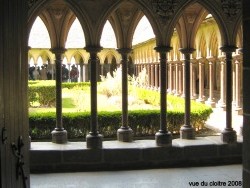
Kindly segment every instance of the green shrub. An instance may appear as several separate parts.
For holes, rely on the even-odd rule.
[[[159,129],[160,125],[160,110],[138,110],[136,111],[129,111],[128,122],[134,133],[135,137],[154,136]],[[89,111],[86,112],[64,113],[63,116],[63,127],[67,130],[69,139],[81,138],[84,139],[90,130],[90,121],[91,117]],[[51,132],[56,126],[56,114],[52,112],[48,113],[30,113],[29,120],[31,137],[36,140],[45,139],[51,139]],[[168,130],[175,134],[179,133],[180,128],[184,123],[184,110],[185,104],[183,98],[167,95],[167,126]],[[99,131],[107,138],[116,138],[117,130],[122,124],[122,111],[105,112],[103,111],[98,113],[98,119]],[[55,89],[54,82],[41,82],[37,83],[34,83],[29,86],[29,98],[35,99],[44,104],[50,104],[55,102]],[[212,112],[211,108],[203,104],[192,101],[191,104],[191,125],[197,130],[202,129],[209,116]],[[157,91],[148,90],[141,88],[136,88],[136,91],[138,99],[143,100],[147,103],[159,106],[160,102],[160,93]],[[89,90],[90,83],[62,83],[63,88]]]
[[[39,106],[46,106],[50,107],[55,106],[56,96],[55,80],[47,80],[45,81],[29,81],[28,88],[28,94],[29,106],[31,106],[36,102],[37,102],[41,105]],[[66,88],[71,89],[75,87],[81,88],[85,88],[91,85],[90,84],[89,82],[70,83],[66,82],[68,83],[62,83],[62,88]]]
[[[129,125],[132,129],[134,133],[135,137],[139,137],[154,136],[159,129],[160,123],[160,114],[159,110],[141,110],[137,111],[129,111],[128,122],[129,120]],[[44,139],[51,139],[51,132],[56,126],[56,113],[30,113],[29,120],[30,128],[30,132],[31,138],[35,140]],[[75,113],[67,113],[63,114],[63,127],[67,130],[69,139],[81,138],[85,138],[88,133],[90,129],[90,118],[91,120],[90,112],[77,112]],[[98,119],[99,131],[107,138],[115,138],[117,131],[122,124],[122,114],[119,110],[114,112],[98,112]],[[184,123],[184,112],[173,111],[169,110],[167,114],[167,124],[168,130],[175,134],[179,133],[180,128]],[[205,121],[208,117],[211,111],[207,108],[191,113],[191,124],[197,129],[201,129]]]

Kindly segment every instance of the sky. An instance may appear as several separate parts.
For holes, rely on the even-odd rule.
[[[30,34],[28,43],[31,48],[51,48],[50,39],[47,29],[40,17],[37,17],[32,27]],[[85,39],[84,34],[78,19],[76,19],[72,25],[67,38],[66,44],[65,48],[81,48],[85,47]],[[144,16],[139,23],[135,31],[132,44],[134,45],[147,40],[155,37],[151,26],[147,18]],[[107,48],[117,48],[115,35],[111,25],[108,20],[104,27],[101,40],[100,42],[102,47]]]

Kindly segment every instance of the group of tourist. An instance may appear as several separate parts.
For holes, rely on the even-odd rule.
[[[42,65],[40,69],[40,66],[33,66],[29,67],[29,80],[53,80],[51,79],[56,76],[55,75],[52,77],[53,71],[51,66],[46,65]],[[71,66],[71,70],[70,71],[67,69],[65,64],[63,64],[62,67],[62,82],[66,82],[70,81],[73,82],[78,82],[79,72],[76,66],[74,65]],[[55,71],[53,72],[55,73]]]
[[[47,65],[42,65],[40,69],[40,66],[33,66],[29,67],[29,80],[51,80],[52,78],[52,76],[53,72],[51,67]]]

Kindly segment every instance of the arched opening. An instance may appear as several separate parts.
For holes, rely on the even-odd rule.
[[[141,43],[153,38],[155,38],[155,36],[151,25],[146,16],[143,16],[139,22],[136,28],[134,33],[133,38],[132,44],[135,45],[139,43]]]
[[[81,25],[78,19],[76,18],[72,25],[71,25],[67,38],[65,46],[67,48],[84,48],[85,46],[85,38],[84,33],[82,29]]]
[[[100,42],[101,46],[105,48],[113,48],[113,49],[117,48],[116,36],[115,35],[114,31],[109,21],[107,20],[104,26]]]
[[[49,35],[47,28],[41,18],[38,16],[35,20],[31,29],[29,37],[28,44],[31,48],[51,48],[50,36]]]
[[[159,79],[159,64],[157,52],[154,49],[156,45],[154,32],[150,23],[146,16],[144,14],[140,20],[137,25],[134,32],[132,44],[133,44],[133,58],[130,59],[129,68],[129,74],[131,75],[134,73],[138,78],[139,74],[145,70],[146,77],[145,75],[144,80],[145,81],[141,81],[145,84],[145,87],[157,88],[158,87]]]

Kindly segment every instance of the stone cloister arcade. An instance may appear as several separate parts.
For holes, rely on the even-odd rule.
[[[55,65],[56,72],[61,72],[62,57],[70,58],[73,54],[71,50],[65,50],[65,43],[69,29],[77,15],[85,35],[86,42],[85,54],[79,55],[83,49],[78,51],[75,56],[81,66],[82,81],[84,76],[83,62],[90,62],[90,69],[86,72],[90,75],[91,89],[91,131],[87,138],[87,144],[88,148],[97,147],[102,147],[102,136],[98,133],[97,110],[97,86],[98,64],[105,61],[103,54],[108,53],[100,45],[100,40],[104,24],[108,19],[114,30],[117,40],[117,52],[112,52],[116,60],[121,56],[123,80],[122,85],[123,90],[122,99],[122,127],[117,131],[118,140],[131,143],[133,131],[129,127],[128,117],[127,78],[129,56],[132,52],[132,60],[135,64],[135,74],[137,74],[145,67],[149,76],[148,86],[160,88],[161,104],[161,122],[159,131],[156,135],[156,145],[171,145],[171,135],[166,128],[166,92],[185,96],[185,124],[181,130],[181,138],[191,139],[195,137],[194,130],[190,124],[190,100],[197,98],[201,102],[205,102],[205,95],[208,95],[206,103],[215,106],[214,95],[215,90],[220,95],[218,104],[226,110],[227,118],[227,126],[222,134],[223,142],[236,142],[236,133],[232,128],[232,100],[237,110],[241,111],[241,65],[239,48],[242,48],[242,35],[239,4],[236,3],[233,13],[228,11],[225,3],[217,7],[208,1],[183,3],[173,2],[162,7],[158,1],[144,2],[133,2],[127,1],[114,4],[108,8],[106,12],[98,6],[89,3],[89,7],[94,6],[95,13],[93,18],[88,17],[94,13],[84,9],[79,12],[73,3],[58,0],[44,4],[41,10],[35,9],[36,2],[31,3],[29,26],[30,29],[36,16],[40,16],[47,28],[51,39],[50,59],[55,56]],[[138,23],[144,14],[151,24],[156,37],[154,41],[132,47],[133,34]],[[63,129],[61,103],[61,75],[56,73],[57,99],[57,125],[52,134],[52,141],[58,143],[67,143],[67,131]],[[92,21],[100,12],[100,18],[94,22]],[[233,55],[237,60],[232,61]],[[81,13],[86,10],[87,15]],[[181,10],[177,10],[181,4]],[[111,58],[107,58],[110,64]],[[147,8],[152,5],[152,9]]]
[[[74,168],[79,169],[83,167],[90,168],[91,164],[103,167],[111,167],[116,165],[122,167],[129,163],[131,167],[142,165],[174,165],[188,160],[197,164],[202,161],[218,162],[239,159],[239,152],[243,157],[243,177],[244,187],[249,187],[250,183],[249,162],[249,134],[250,108],[248,104],[250,99],[250,91],[247,83],[250,71],[248,63],[250,59],[249,50],[249,41],[246,34],[250,32],[249,21],[249,13],[250,5],[246,0],[150,0],[14,0],[3,0],[0,4],[0,19],[2,27],[0,27],[0,41],[2,41],[0,51],[0,108],[1,114],[0,123],[2,130],[1,159],[1,187],[29,187],[28,178],[16,178],[16,172],[20,166],[29,177],[30,165],[56,170]],[[56,88],[56,123],[55,128],[52,132],[52,143],[56,143],[60,147],[58,151],[52,149],[42,150],[29,148],[29,132],[27,99],[28,63],[31,58],[36,61],[40,56],[44,62],[50,61],[54,65]],[[84,76],[89,78],[91,95],[91,116],[90,131],[86,138],[86,145],[83,151],[78,148],[69,151],[64,148],[73,147],[73,143],[68,145],[67,132],[64,128],[62,120],[62,65],[64,57],[70,62],[73,56],[80,66],[88,65],[88,71],[81,70],[82,77],[80,81],[84,81]],[[155,135],[154,145],[147,147],[139,143],[133,142],[133,130],[129,127],[128,114],[128,72],[129,62],[134,63],[134,71],[136,75],[145,67],[150,78],[147,86],[152,89],[158,89],[160,97],[160,119],[159,130]],[[117,143],[131,143],[137,146],[111,149],[103,147],[103,137],[98,128],[97,89],[98,75],[102,72],[97,70],[100,64],[109,64],[115,61],[122,66],[122,111],[121,126],[117,131]],[[209,138],[205,140],[196,138],[194,129],[190,122],[190,111],[192,98],[214,107],[215,103],[226,111],[226,125],[219,140],[213,141]],[[172,94],[184,97],[185,103],[184,123],[180,131],[180,139],[176,141],[168,130],[167,123],[167,94]],[[28,48],[28,38],[33,24],[38,15],[46,25],[51,41],[51,48],[38,53],[39,49]],[[76,17],[80,22],[85,38],[85,46],[81,49],[66,49],[65,45],[69,30]],[[143,16],[147,16],[156,37],[142,44],[132,45],[133,35],[137,25]],[[103,29],[107,19],[112,26],[116,37],[117,47],[111,50],[100,44]],[[239,113],[243,112],[243,153],[235,131],[232,127],[232,119],[233,109]],[[60,160],[64,162],[66,168],[60,167]],[[50,160],[44,161],[43,157],[50,156]],[[16,165],[17,157],[21,163]],[[183,145],[186,140],[189,144]],[[176,142],[181,142],[177,147]],[[202,143],[192,143],[202,141]]]
[[[89,58],[89,54],[84,49],[80,49],[72,48],[66,51],[63,58],[62,63],[66,65],[67,69],[70,71],[72,63],[76,65],[79,71],[79,77],[78,81],[84,82],[86,81],[90,81],[90,67],[88,62]],[[99,63],[98,61],[97,75],[102,75],[106,76],[108,72],[112,72],[116,70],[120,63],[120,57],[118,52],[114,49],[103,49],[98,55]],[[48,69],[52,72],[52,79],[55,79],[55,73],[54,54],[49,50],[51,49],[43,48],[44,49],[38,48],[30,48],[29,53],[28,59],[29,63],[29,66],[35,65],[36,66],[43,65],[47,65]],[[41,61],[39,63],[39,59],[40,57]]]
[[[190,82],[190,91],[191,99],[210,105],[212,107],[220,107],[224,110],[226,106],[225,97],[226,82],[225,55],[220,51],[219,44],[220,32],[216,22],[209,14],[201,24],[198,30],[195,40],[196,51],[192,55],[191,59]],[[152,39],[148,41],[134,46],[133,51],[133,57],[136,69],[136,76],[144,68],[146,68],[149,78],[149,88],[154,89],[158,89],[160,84],[159,75],[159,71],[158,54],[154,51],[155,41],[156,40]],[[168,76],[167,80],[168,94],[172,94],[178,96],[185,96],[184,89],[184,65],[185,67],[183,56],[179,50],[179,39],[177,31],[175,31],[172,38],[171,45],[174,49],[168,55],[168,61],[167,66]],[[232,68],[233,82],[232,86],[233,98],[232,102],[234,110],[237,114],[242,114],[242,52],[242,31],[240,28],[237,37],[237,43],[239,47],[232,55]]]

